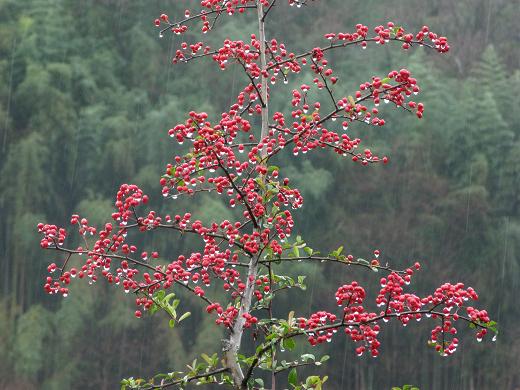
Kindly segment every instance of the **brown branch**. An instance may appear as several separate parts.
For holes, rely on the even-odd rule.
[[[153,385],[150,387],[137,387],[143,389],[162,389],[167,387],[179,385],[199,379],[205,378],[222,373],[229,371],[227,367],[216,369],[212,371],[186,378],[181,379],[167,383],[162,383],[159,385]]]
[[[234,181],[227,169],[226,169],[217,155],[215,152],[215,157],[217,160],[219,165],[230,182],[232,186],[237,193],[241,198],[249,214],[254,227],[259,230],[259,225],[253,212],[247,200],[242,191],[238,188],[234,182]]]
[[[328,46],[319,49],[323,52],[338,48],[341,48],[362,43],[363,42],[374,42],[379,41],[379,38],[365,38],[354,41],[350,41],[336,44],[332,44]],[[269,66],[267,69],[268,70],[278,67],[286,63],[293,62],[298,59],[299,59],[313,55],[315,50],[313,48],[312,50],[296,55],[291,58],[277,62]],[[406,40],[397,38],[389,38],[390,41],[393,41],[405,43],[409,43],[411,45],[415,44],[428,47],[429,48],[434,49],[435,47],[425,42],[415,40],[408,42]]]
[[[178,27],[183,24],[195,19],[201,18],[203,16],[208,16],[217,13],[222,13],[224,9],[217,9],[219,10],[214,10],[208,11],[204,10],[200,13],[172,23],[168,21],[168,26],[160,30],[160,34],[161,34],[174,27]],[[258,7],[255,5],[243,5],[236,8],[252,9],[256,9]]]
[[[331,262],[338,263],[349,266],[357,266],[367,268],[373,270],[375,269],[390,272],[394,272],[398,274],[406,274],[406,270],[394,270],[387,266],[373,266],[368,263],[367,264],[356,261],[341,260],[339,259],[326,256],[311,256],[296,257],[276,258],[260,260],[260,263],[263,264],[276,262],[283,261],[285,262],[290,261],[308,261]]]

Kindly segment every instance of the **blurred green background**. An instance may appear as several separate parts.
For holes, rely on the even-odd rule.
[[[41,221],[64,225],[75,211],[97,224],[110,218],[114,195],[121,182],[135,182],[144,188],[159,211],[173,213],[188,209],[205,221],[229,212],[219,199],[208,197],[162,202],[158,180],[165,164],[178,152],[166,130],[184,119],[188,110],[207,111],[213,118],[230,104],[246,80],[236,67],[222,73],[209,59],[186,65],[171,66],[171,55],[181,38],[168,34],[160,40],[152,21],[163,11],[173,19],[196,1],[66,0],[0,0],[0,389],[116,389],[121,377],[150,375],[179,368],[202,352],[219,352],[221,332],[194,299],[183,295],[182,308],[194,312],[186,324],[171,331],[162,315],[135,320],[133,298],[102,282],[92,287],[82,281],[75,282],[67,299],[44,295],[42,286],[47,264],[57,258],[40,250],[36,224]],[[425,321],[404,328],[390,324],[383,330],[381,356],[356,358],[353,344],[338,334],[334,344],[317,350],[332,357],[318,372],[329,375],[328,389],[385,389],[411,382],[423,389],[520,389],[520,308],[518,304],[520,273],[520,35],[518,31],[520,4],[517,0],[333,0],[317,1],[301,9],[278,6],[268,29],[268,37],[278,37],[294,52],[322,42],[324,32],[349,31],[359,22],[373,26],[391,20],[413,31],[425,24],[450,39],[452,50],[445,57],[419,49],[402,52],[397,46],[354,48],[334,53],[330,61],[341,79],[339,90],[350,95],[361,81],[407,66],[418,79],[427,113],[422,121],[387,107],[382,111],[388,125],[377,129],[354,125],[349,131],[375,150],[391,156],[391,165],[363,168],[330,153],[317,152],[295,158],[289,155],[279,161],[306,197],[305,207],[295,214],[299,233],[316,249],[329,250],[344,244],[349,253],[363,257],[377,247],[395,268],[420,260],[424,265],[413,286],[424,295],[443,281],[462,281],[478,290],[482,306],[499,322],[499,340],[477,343],[470,329],[461,329],[462,345],[453,357],[441,358],[425,344],[433,324]],[[333,266],[302,265],[294,272],[307,273],[310,286],[306,294],[291,294],[281,300],[280,313],[295,309],[303,315],[333,302],[337,286],[355,279],[375,288],[377,276]],[[225,17],[208,39],[246,38],[254,25],[250,16]],[[147,238],[143,246],[157,248],[169,257],[199,249],[201,243],[166,235]],[[274,86],[272,109],[289,111],[290,86]],[[310,80],[305,75],[291,80],[295,84]],[[188,34],[188,39],[201,39],[199,34]]]

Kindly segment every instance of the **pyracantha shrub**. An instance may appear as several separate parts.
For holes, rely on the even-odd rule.
[[[208,315],[228,331],[221,353],[203,356],[203,362],[189,366],[189,371],[161,374],[149,380],[125,379],[122,387],[141,388],[159,388],[191,382],[228,384],[238,389],[263,387],[263,379],[254,376],[262,369],[276,374],[288,370],[288,382],[296,389],[319,388],[327,377],[312,376],[301,382],[297,380],[296,367],[309,364],[307,354],[290,363],[274,357],[294,348],[296,338],[304,335],[311,347],[343,336],[352,339],[356,355],[367,353],[376,358],[381,351],[379,335],[387,321],[394,320],[405,326],[411,321],[427,317],[434,323],[429,342],[443,356],[453,354],[458,347],[457,328],[463,323],[474,328],[479,341],[490,331],[497,332],[486,311],[471,306],[478,298],[476,291],[460,283],[444,283],[429,295],[420,296],[408,290],[411,280],[420,269],[419,262],[401,270],[390,267],[377,249],[369,261],[343,253],[342,247],[326,255],[309,247],[301,237],[292,238],[295,228],[292,214],[304,204],[303,195],[271,160],[277,155],[286,152],[299,157],[311,152],[334,152],[363,166],[388,162],[388,158],[361,146],[361,139],[349,135],[349,129],[358,122],[378,127],[386,125],[379,108],[381,101],[422,118],[425,106],[415,99],[420,90],[417,79],[406,69],[394,70],[361,83],[349,96],[338,95],[336,88],[340,78],[327,57],[331,51],[348,48],[358,50],[370,45],[396,45],[404,50],[425,46],[441,54],[449,51],[448,40],[425,26],[413,33],[392,22],[372,28],[359,24],[349,31],[324,34],[324,44],[296,54],[279,39],[265,37],[265,24],[276,7],[285,6],[275,0],[202,0],[198,11],[189,10],[173,17],[163,14],[154,21],[162,36],[167,33],[182,35],[194,28],[208,34],[224,15],[248,14],[257,20],[259,30],[246,41],[227,39],[216,49],[202,41],[181,43],[171,60],[175,65],[206,57],[222,70],[233,67],[242,70],[246,81],[232,105],[218,118],[209,118],[205,112],[190,112],[185,121],[172,127],[167,133],[177,144],[190,143],[189,153],[175,156],[167,165],[160,182],[163,198],[174,206],[179,195],[191,197],[203,192],[224,198],[227,205],[240,211],[236,220],[223,220],[204,224],[193,214],[163,215],[147,208],[148,196],[136,185],[123,183],[117,193],[111,221],[99,228],[90,225],[86,218],[74,214],[70,222],[83,238],[80,247],[67,248],[67,229],[53,225],[38,224],[42,248],[55,251],[63,257],[49,265],[44,288],[50,294],[68,296],[71,278],[87,279],[92,285],[100,278],[136,295],[136,318],[162,309],[168,313],[172,325],[183,320],[189,313],[177,316],[177,301],[171,291],[184,288],[199,298]],[[278,274],[280,264],[298,261],[332,263],[379,272],[380,286],[375,302],[368,302],[365,288],[355,281],[347,281],[329,294],[338,307],[333,313],[322,309],[305,318],[292,311],[282,319],[272,316],[276,298],[292,287],[305,289],[304,278]],[[202,251],[182,255],[171,262],[166,255],[149,248],[138,248],[127,236],[130,231],[150,234],[159,230],[177,231],[200,238]],[[283,82],[303,72],[312,74],[312,81],[286,93],[292,112],[274,111],[270,106],[270,85]],[[244,357],[241,345],[245,338],[256,346],[253,355]],[[207,287],[214,284],[223,290],[218,299],[209,295]],[[69,267],[69,261],[74,255],[84,260],[79,268]],[[301,7],[307,1],[289,0],[289,6]]]

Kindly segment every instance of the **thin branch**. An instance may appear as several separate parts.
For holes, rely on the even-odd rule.
[[[167,383],[162,383],[158,385],[153,385],[150,387],[137,387],[143,389],[161,389],[166,388],[172,386],[180,385],[200,379],[205,378],[229,371],[228,367],[224,367],[208,372],[177,380]]]
[[[319,49],[324,52],[338,48],[341,48],[359,44],[363,42],[375,42],[379,41],[379,38],[363,38],[355,41],[351,41],[333,44]],[[315,49],[299,54],[285,60],[280,61],[271,65],[266,69],[269,70],[278,67],[286,63],[293,62],[298,59],[299,59],[313,55]],[[408,42],[403,39],[395,38],[395,37],[388,40],[393,41],[407,43],[411,45],[415,44],[428,47],[434,49],[435,47],[425,42],[415,40]]]
[[[294,257],[276,258],[260,260],[260,264],[266,264],[280,262],[309,261],[330,262],[339,263],[348,266],[357,266],[367,268],[373,270],[375,269],[390,272],[394,272],[398,274],[406,274],[406,270],[394,270],[387,266],[374,266],[368,263],[367,264],[357,261],[353,261],[343,260],[331,257],[325,256],[311,256],[298,257]]]
[[[265,20],[268,14],[271,10],[275,4],[277,0],[272,0],[271,4],[269,6],[265,12],[264,13],[261,19],[261,22],[265,22]]]
[[[195,19],[201,18],[203,16],[208,16],[217,13],[221,13],[223,12],[222,8],[217,10],[213,10],[209,11],[204,10],[198,14],[191,16],[173,23],[167,22],[168,26],[160,30],[160,35],[161,34],[174,27],[179,27],[179,26]],[[251,9],[255,9],[258,7],[255,5],[242,5],[237,8]]]
[[[234,189],[241,198],[249,214],[254,227],[257,229],[259,228],[259,225],[254,214],[252,209],[242,191],[235,184],[233,179],[227,170],[224,166],[219,158],[215,152],[215,156],[217,160],[219,165],[224,172],[231,184]]]

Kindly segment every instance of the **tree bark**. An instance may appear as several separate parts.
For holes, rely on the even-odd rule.
[[[240,366],[237,360],[237,355],[240,349],[245,321],[243,314],[250,312],[255,283],[258,271],[259,257],[252,257],[249,263],[247,280],[240,307],[239,312],[228,339],[223,341],[224,359],[226,365],[229,369],[233,379],[236,389],[247,389],[247,383],[244,383],[244,375]],[[260,141],[268,135],[268,119],[269,115],[268,108],[267,78],[261,75],[261,98],[262,102],[261,117],[261,128]],[[258,32],[259,30],[258,39],[260,42],[260,60],[262,69],[266,69],[265,21],[263,20],[264,12],[263,4],[257,0]],[[268,154],[264,145],[261,152],[262,160]]]

